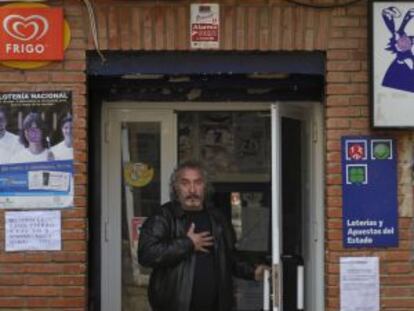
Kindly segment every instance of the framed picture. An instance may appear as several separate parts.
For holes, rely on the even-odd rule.
[[[370,60],[371,64],[370,85],[371,113],[371,123],[374,128],[414,128],[414,1],[392,1],[370,0],[369,5],[369,12]]]

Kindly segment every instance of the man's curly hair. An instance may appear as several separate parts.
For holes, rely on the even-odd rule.
[[[181,172],[186,169],[193,169],[199,171],[203,179],[205,186],[205,201],[208,199],[212,191],[212,188],[207,171],[201,162],[194,160],[187,160],[177,165],[170,177],[169,189],[170,193],[170,200],[175,202],[178,198],[176,187],[177,183]]]

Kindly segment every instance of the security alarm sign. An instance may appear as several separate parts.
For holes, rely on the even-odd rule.
[[[28,7],[2,7],[0,10],[0,60],[62,60],[63,58],[63,12],[62,8]]]
[[[219,4],[212,4],[204,3],[202,4],[191,4],[191,48],[202,49],[219,49]]]

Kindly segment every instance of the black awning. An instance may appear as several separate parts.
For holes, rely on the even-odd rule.
[[[222,51],[214,52],[202,52],[198,51],[180,52],[103,52],[107,62],[103,62],[96,52],[90,51],[87,55],[87,71],[88,75],[97,76],[119,76],[133,74],[157,74],[172,75],[213,74],[251,74],[255,73],[268,74],[276,73],[295,74],[325,75],[325,54],[322,52],[226,52]]]

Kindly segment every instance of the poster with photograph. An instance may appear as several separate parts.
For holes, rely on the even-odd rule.
[[[388,128],[405,127],[414,127],[414,122],[413,114],[414,112],[414,45],[412,40],[414,33],[414,22],[413,17],[414,3],[411,1],[394,1],[374,0],[369,2],[370,10],[371,73],[370,77],[372,114],[372,123],[374,127]]]
[[[43,92],[24,92],[0,93],[0,208],[4,209],[11,208],[64,208],[73,206],[73,162],[72,129],[72,96],[70,91],[47,91]]]

